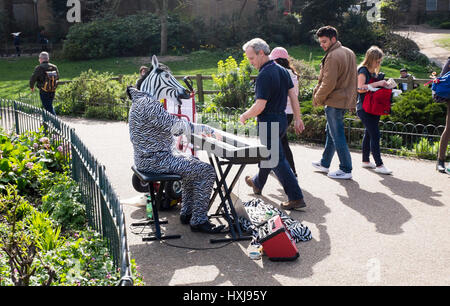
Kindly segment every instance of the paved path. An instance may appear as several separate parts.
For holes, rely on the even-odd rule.
[[[310,228],[313,235],[313,240],[298,244],[301,256],[296,262],[274,263],[265,258],[258,261],[251,261],[247,255],[248,241],[230,244],[222,248],[202,251],[177,248],[155,242],[143,243],[138,229],[131,229],[129,225],[144,217],[143,207],[124,205],[128,230],[128,239],[131,255],[135,259],[148,285],[333,285],[450,285],[450,176],[435,172],[435,162],[384,156],[385,164],[394,171],[394,176],[384,176],[360,167],[360,152],[351,152],[354,164],[353,181],[336,181],[313,171],[311,161],[319,159],[323,148],[300,145],[292,145],[299,177],[308,207],[304,212],[290,212],[291,216]],[[130,202],[141,195],[135,192],[131,184],[132,147],[128,137],[128,127],[125,123],[76,119],[63,119],[73,127],[91,151],[106,167],[108,175],[122,202]],[[192,232],[178,221],[178,211],[161,214],[169,219],[169,224],[163,228],[169,233],[179,233],[183,238],[169,242],[177,245],[203,248],[218,247],[209,243],[211,236]],[[270,177],[261,197],[266,202],[277,205],[286,198],[280,185],[274,177]],[[252,165],[245,169],[242,178],[233,191],[244,202],[254,197],[243,181],[243,177],[254,173],[257,168]],[[336,156],[331,169],[337,168]]]
[[[427,56],[430,60],[434,62],[440,67],[445,63],[450,55],[450,50],[439,46],[436,43],[437,40],[444,38],[450,38],[450,29],[440,29],[432,28],[427,25],[412,25],[403,27],[395,32],[401,35],[409,38],[415,42],[419,47],[421,52]]]

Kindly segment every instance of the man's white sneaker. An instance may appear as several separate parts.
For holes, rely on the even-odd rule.
[[[392,174],[393,171],[387,168],[383,165],[379,167],[377,167],[375,168],[375,172],[382,174],[386,174],[387,175]]]
[[[374,163],[370,162],[363,162],[362,164],[362,168],[368,168],[372,169],[376,168],[376,165]]]
[[[326,168],[322,166],[320,161],[318,162],[312,162],[312,166],[321,172],[325,173],[329,173],[329,168]]]
[[[340,170],[335,171],[328,174],[328,177],[335,179],[352,179],[352,174],[350,173],[346,173],[339,169]]]

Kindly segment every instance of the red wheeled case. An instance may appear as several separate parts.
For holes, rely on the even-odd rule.
[[[268,256],[270,261],[291,261],[295,260],[299,257],[299,253],[295,243],[291,237],[289,233],[281,219],[282,218],[278,215],[271,218],[258,226],[259,234],[259,243],[261,243],[263,247],[264,253]]]

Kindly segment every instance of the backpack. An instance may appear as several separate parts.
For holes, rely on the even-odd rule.
[[[391,105],[392,89],[381,88],[376,91],[368,91],[365,95],[363,102],[363,108],[365,112],[370,114],[379,116],[384,115],[389,115],[391,111]],[[371,78],[369,84],[377,80],[372,78]]]
[[[447,73],[442,76],[435,79],[432,84],[432,89],[434,92],[434,98],[436,99],[441,98],[446,99],[450,99],[450,71],[447,72]]]
[[[55,92],[58,84],[57,85],[58,75],[56,70],[46,70],[44,76],[44,81],[43,85],[41,89],[46,92]]]

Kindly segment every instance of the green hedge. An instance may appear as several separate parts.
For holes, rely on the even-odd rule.
[[[432,124],[436,126],[441,125],[445,125],[446,117],[446,103],[436,103],[432,97],[431,89],[427,87],[421,86],[419,88],[406,92],[395,98],[392,107],[392,111],[390,116],[384,118],[384,120],[388,120],[396,122],[419,124]]]
[[[70,29],[63,46],[63,56],[68,59],[75,60],[98,58],[103,58],[115,56],[129,56],[158,54],[160,50],[160,19],[156,15],[149,13],[136,14],[124,17],[111,17],[100,19],[87,23],[82,23],[74,25]],[[198,49],[202,41],[204,25],[199,22],[193,22],[183,21],[176,15],[170,15],[168,18],[168,45],[175,50],[180,49],[190,50]]]
[[[57,89],[54,105],[55,110],[58,115],[81,116],[88,118],[97,118],[113,120],[126,120],[128,109],[127,105],[126,88],[129,85],[134,85],[138,78],[138,74],[124,76],[120,82],[116,80],[110,80],[115,76],[109,72],[102,73],[89,70],[81,73],[79,77],[74,78],[71,82],[61,86]]]

